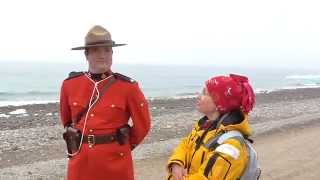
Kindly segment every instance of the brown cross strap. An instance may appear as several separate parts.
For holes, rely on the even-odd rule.
[[[97,100],[96,105],[97,103],[100,99],[101,99],[108,89],[113,83],[115,81],[115,77],[112,75],[109,79],[109,80],[103,87],[100,93],[100,98]],[[91,103],[93,103],[96,99],[97,97],[98,99],[97,94],[95,94]]]
[[[109,80],[103,87],[100,93],[100,97],[96,102],[95,104],[99,103],[98,102],[103,96],[107,91],[109,88],[115,81],[116,80],[114,76],[112,75],[109,79]],[[73,123],[77,124],[80,120],[82,117],[82,116],[86,114],[89,108],[89,104],[80,112],[79,112],[75,119],[74,118]],[[99,98],[95,95],[94,99],[91,101],[94,102],[95,100],[95,98]]]

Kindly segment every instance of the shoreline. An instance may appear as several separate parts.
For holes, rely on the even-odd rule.
[[[0,143],[0,178],[11,179],[36,178],[49,179],[60,179],[64,176],[66,160],[65,155],[65,145],[61,137],[62,129],[59,119],[58,103],[45,104],[0,107],[0,113],[8,113],[20,109],[25,109],[29,116],[21,116],[21,114],[12,115],[8,118],[0,117],[0,141],[4,143]],[[276,134],[297,131],[301,129],[308,129],[320,124],[320,88],[312,88],[308,89],[301,89],[270,92],[270,93],[257,94],[257,102],[253,111],[250,115],[249,120],[254,130],[254,134],[253,138],[259,139],[272,137]],[[195,98],[186,98],[184,99],[150,100],[150,109],[152,116],[152,129],[142,145],[138,146],[134,153],[135,160],[138,162],[146,160],[148,162],[154,159],[166,157],[172,150],[179,140],[189,132],[195,122],[201,115],[194,110]],[[140,165],[147,169],[152,168],[147,163]],[[148,174],[141,174],[142,179]],[[51,172],[50,169],[55,169],[55,172]],[[262,147],[268,147],[262,143]],[[276,142],[283,140],[277,139]]]
[[[59,100],[36,100],[16,101],[10,101],[6,100],[4,101],[0,101],[0,108],[11,107],[29,106],[36,105],[45,105],[55,103],[53,104],[59,103]],[[309,87],[297,87],[287,88],[268,90],[263,90],[265,89],[260,90],[256,90],[255,93],[258,96],[268,94],[288,92],[299,91],[307,91],[311,90],[320,89],[320,84],[319,86]],[[148,102],[157,101],[175,100],[186,99],[192,99],[196,98],[196,93],[183,93],[186,95],[180,95],[169,97],[165,96],[157,97],[147,97]]]

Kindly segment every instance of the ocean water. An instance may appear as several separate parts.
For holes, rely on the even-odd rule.
[[[271,91],[281,89],[289,89],[309,87],[320,87],[320,73],[315,70],[305,69],[301,68],[297,69],[288,68],[277,69],[273,67],[266,67],[262,68],[248,67],[243,68],[237,67],[199,66],[158,65],[118,64],[114,64],[112,68],[114,72],[119,72],[135,79],[139,82],[140,86],[148,98],[178,98],[188,96],[192,96],[203,87],[204,81],[213,76],[218,75],[225,75],[231,73],[243,74],[248,76],[252,85],[256,92]],[[59,97],[60,86],[62,82],[67,76],[70,71],[83,71],[87,70],[85,62],[76,63],[28,62],[0,62],[0,70],[1,74],[0,79],[1,83],[0,90],[0,106],[52,102],[58,101]]]

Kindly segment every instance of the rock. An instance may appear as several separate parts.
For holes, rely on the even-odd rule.
[[[19,147],[18,146],[14,146],[10,149],[13,151],[15,151],[19,150]]]

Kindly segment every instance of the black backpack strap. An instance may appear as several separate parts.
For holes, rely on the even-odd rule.
[[[225,162],[227,162],[229,166],[228,169],[228,170],[225,175],[223,179],[225,179],[230,170],[231,164],[231,162],[227,160],[227,159],[220,155],[216,153],[217,154],[212,155],[209,160],[205,168],[204,172],[204,176],[208,177],[207,178],[209,177],[209,173],[210,173],[218,157],[222,158]]]
[[[208,178],[208,176],[210,172],[212,169],[212,168],[216,161],[218,156],[218,154],[214,154],[211,158],[210,156],[209,162],[208,160],[207,166],[206,166],[204,171],[204,175]]]

